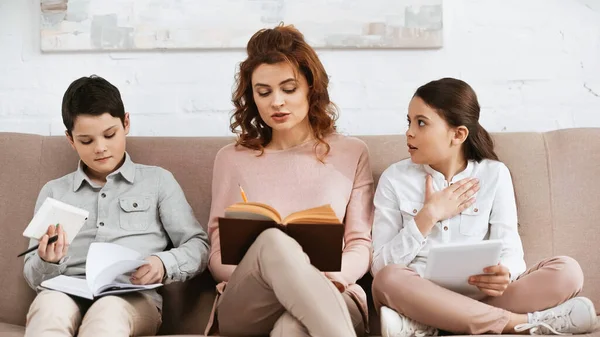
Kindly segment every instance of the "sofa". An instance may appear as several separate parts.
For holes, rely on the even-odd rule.
[[[567,255],[579,260],[585,274],[585,286],[581,295],[591,298],[596,308],[600,308],[600,208],[600,128],[580,128],[538,133],[493,133],[498,156],[510,169],[515,188],[521,234],[528,266],[543,258],[558,255]],[[22,231],[31,219],[37,194],[45,182],[73,171],[76,167],[78,158],[64,137],[9,133],[0,133],[0,227],[0,336],[23,336],[26,313],[36,293],[28,287],[22,275],[23,260],[16,255],[26,248],[28,240],[22,236]],[[161,166],[171,171],[180,183],[200,222],[206,226],[210,207],[213,160],[218,150],[233,139],[228,137],[184,138],[158,137],[129,137],[127,149],[135,162]],[[202,335],[215,297],[214,282],[206,272],[185,283],[167,285],[161,291],[164,297],[163,323],[159,333],[163,335]],[[362,136],[369,148],[373,174],[376,182],[384,169],[393,163],[408,157],[404,135]],[[370,300],[370,336],[380,335],[379,320]],[[368,273],[360,282],[369,294],[372,279]],[[600,337],[600,331],[591,334]]]

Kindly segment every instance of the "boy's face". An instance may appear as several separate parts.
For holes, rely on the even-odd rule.
[[[67,137],[71,145],[77,152],[80,158],[87,167],[89,177],[95,180],[105,181],[107,175],[119,168],[123,160],[126,146],[126,136],[129,132],[130,124],[128,112],[125,114],[124,125],[118,117],[113,117],[108,112],[98,116],[88,115],[80,115],[75,119],[71,137],[67,132]]]

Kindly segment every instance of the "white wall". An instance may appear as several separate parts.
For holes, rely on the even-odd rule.
[[[430,80],[446,76],[458,77],[470,83],[478,93],[482,110],[481,123],[491,131],[540,131],[574,127],[600,126],[600,0],[444,0],[445,46],[438,50],[374,50],[318,51],[331,77],[331,97],[341,107],[340,130],[352,134],[386,134],[404,132],[407,102],[416,88]],[[127,109],[132,115],[132,135],[189,136],[228,135],[228,121],[231,108],[230,95],[236,66],[245,56],[243,51],[217,51],[41,54],[39,50],[39,0],[0,0],[0,131],[36,133],[46,135],[64,134],[59,111],[62,95],[70,82],[79,77],[95,73],[106,78],[120,88]]]

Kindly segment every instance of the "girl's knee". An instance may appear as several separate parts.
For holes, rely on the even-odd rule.
[[[576,293],[580,292],[583,287],[584,279],[584,275],[582,269],[580,265],[576,260],[571,257],[567,256],[559,256],[555,258],[555,259],[560,271],[560,282],[559,286],[563,288],[572,290],[575,294]]]
[[[410,291],[410,286],[408,285],[410,278],[418,274],[412,270],[402,265],[391,264],[386,266],[375,275],[372,286],[373,293],[384,293],[392,291],[395,292],[402,292],[406,290]]]

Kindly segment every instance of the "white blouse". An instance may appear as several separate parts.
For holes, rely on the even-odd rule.
[[[518,232],[516,204],[512,182],[509,170],[502,162],[491,160],[469,161],[465,170],[453,177],[450,185],[466,177],[479,178],[480,189],[475,195],[475,203],[460,214],[437,223],[428,236],[424,237],[414,221],[414,217],[423,207],[425,196],[425,180],[428,173],[432,176],[434,190],[440,191],[449,185],[444,176],[427,165],[414,164],[409,158],[392,165],[384,171],[379,181],[374,200],[375,212],[372,237],[373,241],[374,253],[371,271],[374,275],[387,264],[403,264],[413,269],[423,277],[429,250],[434,245],[445,243],[474,242],[489,239],[499,239],[503,241],[503,246],[500,263],[510,270],[512,281],[526,270],[521,239]]]

